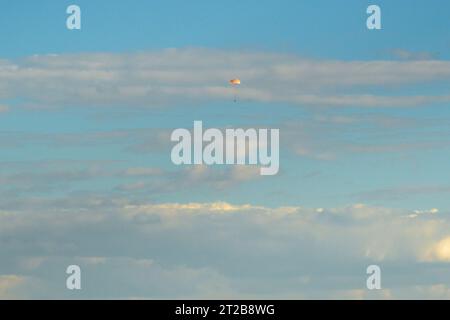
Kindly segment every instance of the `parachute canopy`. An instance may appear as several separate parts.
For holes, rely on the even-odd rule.
[[[240,79],[236,79],[238,78],[234,79],[233,79],[229,81],[230,84],[235,85],[240,85],[241,83]]]

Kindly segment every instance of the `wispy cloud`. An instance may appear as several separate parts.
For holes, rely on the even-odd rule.
[[[17,299],[24,298],[23,293],[24,295],[25,289],[24,291],[27,278],[13,274],[9,275],[0,275],[0,299]]]
[[[404,60],[432,60],[436,59],[438,55],[436,53],[425,51],[412,51],[399,48],[395,49],[390,50],[390,53],[393,57]]]
[[[226,81],[239,75],[242,81],[239,94],[241,99],[260,102],[282,102],[304,105],[345,106],[369,107],[412,106],[450,101],[450,92],[444,92],[434,95],[416,93],[409,95],[382,95],[373,93],[374,89],[390,86],[406,86],[420,83],[450,81],[450,62],[435,60],[409,61],[350,61],[305,59],[294,55],[258,52],[243,52],[203,49],[169,49],[154,52],[131,54],[74,54],[35,56],[15,61],[3,60],[0,66],[0,98],[20,97],[28,106],[56,107],[88,105],[93,106],[136,106],[147,107],[175,103],[203,102],[229,99],[233,94]]]

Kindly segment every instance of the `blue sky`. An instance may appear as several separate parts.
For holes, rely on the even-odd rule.
[[[281,5],[271,1],[229,1],[225,2],[199,1],[188,3],[181,1],[136,1],[131,5],[123,1],[77,1],[83,9],[83,27],[81,32],[68,33],[65,29],[65,8],[73,2],[44,0],[36,2],[15,1],[6,4],[1,14],[1,37],[8,40],[2,47],[3,57],[18,57],[35,54],[96,51],[124,52],[175,47],[205,47],[241,49],[257,49],[293,52],[308,56],[339,59],[370,59],[382,56],[388,50],[395,48],[406,48],[413,51],[432,51],[447,59],[449,49],[447,21],[450,4],[440,1],[377,1],[383,9],[383,22],[384,30],[376,33],[368,31],[365,27],[365,10],[371,2],[352,0],[343,4],[327,1],[284,1]]]
[[[366,25],[368,1],[194,1],[46,1],[9,1],[0,12],[0,158],[0,247],[0,297],[194,297],[204,297],[216,290],[219,297],[386,298],[425,297],[450,298],[450,288],[440,271],[450,260],[448,226],[449,222],[450,90],[450,30],[447,23],[450,4],[442,1],[375,1],[382,9],[382,30],[368,31]],[[170,160],[170,132],[176,128],[192,128],[194,120],[202,120],[205,127],[280,128],[280,174],[262,178],[254,167],[175,167]],[[402,282],[394,272],[386,275],[392,284],[378,296],[363,291],[366,264],[375,262],[396,271],[405,269],[410,281]],[[81,263],[93,284],[79,295],[72,296],[61,287],[64,264]],[[82,31],[66,30],[66,6],[75,3],[82,8]],[[123,292],[105,289],[111,286],[93,276],[99,274],[119,278],[125,285]],[[240,77],[239,101],[235,104],[227,82],[233,77]],[[163,289],[179,278],[189,278],[171,293]],[[253,256],[239,250],[235,239],[243,240]],[[224,251],[224,261],[219,262],[213,244]],[[346,252],[349,261],[344,264],[334,252]],[[242,271],[228,263],[234,258],[242,261]],[[422,273],[425,283],[415,283],[414,272]],[[264,258],[270,260],[266,269],[256,272]],[[265,280],[272,284],[273,292],[262,285]],[[192,290],[192,284],[201,281],[202,287]],[[146,274],[151,274],[154,281],[147,282]],[[23,243],[33,238],[37,245]],[[122,269],[136,270],[131,276]]]

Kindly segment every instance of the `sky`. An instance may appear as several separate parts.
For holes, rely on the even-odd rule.
[[[128,299],[195,298],[379,299],[450,299],[450,168],[450,30],[447,23],[450,4],[443,1],[332,1],[132,1],[17,1],[4,1],[0,15],[0,185],[0,298]],[[274,176],[261,176],[256,165],[177,166],[172,163],[170,133],[177,128],[192,129],[194,120],[202,120],[204,128],[276,128],[280,130],[280,172]],[[83,290],[66,290],[66,266],[74,264],[81,266]],[[382,270],[382,290],[369,291],[366,287],[366,266],[377,264]],[[81,7],[81,30],[66,29],[66,8],[73,3]],[[381,7],[382,30],[368,30],[366,8],[373,3]],[[241,78],[237,103],[227,80]]]

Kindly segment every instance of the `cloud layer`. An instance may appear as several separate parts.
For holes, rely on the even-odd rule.
[[[449,298],[449,288],[442,280],[448,277],[450,222],[448,214],[440,212],[436,209],[413,211],[366,206],[361,204],[332,209],[292,207],[271,208],[255,205],[220,202],[198,203],[135,203],[122,199],[95,198],[78,200],[73,197],[69,200],[34,202],[32,208],[0,212],[0,275],[0,292],[3,298],[15,296],[41,298],[61,297],[70,298],[84,297],[91,298],[289,298]],[[365,290],[365,268],[370,264],[379,264],[383,271],[383,291],[374,294]],[[83,289],[81,293],[72,293],[64,288],[66,266],[79,263],[83,271]]]
[[[232,89],[228,85],[228,80],[237,77],[241,78],[242,84],[239,90],[240,99],[265,103],[278,102],[305,105],[374,107],[413,106],[450,101],[450,93],[446,91],[437,94],[417,93],[398,95],[373,93],[388,88],[413,86],[417,84],[436,82],[448,82],[450,78],[450,62],[435,60],[389,61],[360,61],[314,60],[286,54],[199,49],[169,49],[160,51],[134,54],[117,54],[97,53],[32,56],[16,61],[0,60],[0,99],[20,98],[26,105],[37,107],[92,106],[132,106],[151,107],[176,103],[198,103],[225,100],[233,97]]]

